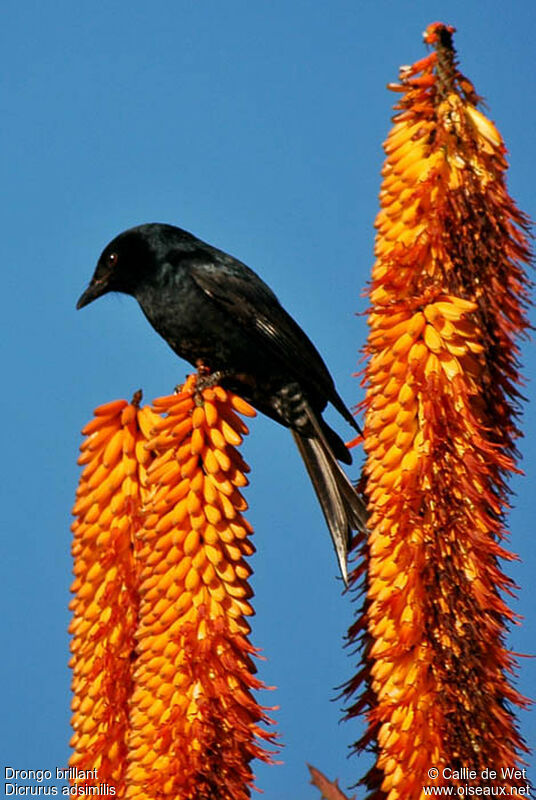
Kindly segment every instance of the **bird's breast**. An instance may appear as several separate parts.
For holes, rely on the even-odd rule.
[[[259,355],[247,332],[243,330],[233,316],[221,308],[191,281],[181,280],[164,287],[147,288],[138,299],[143,312],[151,324],[177,355],[195,365],[201,360],[214,371],[232,369],[248,372],[254,368]]]

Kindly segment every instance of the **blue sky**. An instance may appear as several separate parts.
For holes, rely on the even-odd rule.
[[[96,405],[143,388],[147,399],[169,392],[188,370],[153,332],[131,298],[109,297],[78,313],[74,307],[103,246],[122,229],[148,220],[175,223],[244,260],[262,275],[321,350],[349,406],[363,397],[353,374],[366,333],[362,292],[370,272],[382,150],[395,98],[384,86],[397,77],[398,67],[425,55],[420,32],[435,19],[454,24],[461,67],[484,97],[510,151],[509,189],[521,208],[534,217],[534,36],[536,9],[533,0],[466,2],[359,0],[220,0],[84,3],[4,0],[1,49],[3,61],[2,168],[3,267],[2,324],[4,389],[0,400],[4,422],[3,527],[0,562],[3,655],[0,661],[0,681],[4,688],[0,751],[5,766],[51,769],[67,763],[69,735],[68,605],[71,576],[69,515],[78,474],[75,464],[81,428]],[[353,661],[340,645],[354,612],[335,582],[336,563],[320,512],[288,432],[259,417],[243,450],[254,471],[247,497],[256,534],[254,644],[262,649],[261,678],[278,689],[262,699],[281,708],[275,715],[284,747],[282,766],[257,768],[258,782],[268,800],[316,796],[307,784],[306,760],[347,786],[362,776],[367,762],[346,759],[347,746],[362,732],[359,722],[341,724],[334,688],[352,675]],[[535,635],[532,589],[536,555],[533,532],[534,412],[526,409],[522,449],[527,477],[513,479],[512,549],[523,557],[507,569],[521,587],[514,609],[527,618],[508,638],[513,651],[533,652]],[[527,396],[533,399],[536,362],[533,345],[522,347]],[[522,658],[518,688],[532,696],[536,682],[534,661]],[[529,743],[536,744],[535,715],[523,713],[520,724]]]

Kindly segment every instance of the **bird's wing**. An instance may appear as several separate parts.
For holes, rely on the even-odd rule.
[[[269,287],[248,267],[234,259],[214,262],[211,258],[201,259],[195,256],[188,266],[190,275],[199,288],[216,303],[227,311],[247,332],[253,338],[269,350],[279,363],[306,386],[310,386],[327,400],[333,402],[338,396],[331,376],[319,353],[306,335],[285,310]]]

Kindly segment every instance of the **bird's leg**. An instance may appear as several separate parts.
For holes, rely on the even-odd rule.
[[[196,403],[201,405],[203,401],[201,396],[202,390],[218,385],[238,395],[248,402],[251,402],[254,406],[254,396],[256,388],[256,383],[254,377],[236,369],[229,368],[216,370],[212,371],[200,358],[196,363],[198,376],[196,386]]]
[[[196,363],[197,370],[196,395],[196,402],[202,403],[201,394],[204,389],[213,387],[220,383],[226,377],[233,374],[232,370],[220,370],[212,371],[200,358]]]

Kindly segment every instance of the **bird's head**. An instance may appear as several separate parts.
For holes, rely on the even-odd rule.
[[[77,302],[77,309],[82,308],[94,300],[109,292],[120,292],[135,295],[138,287],[143,280],[150,275],[154,261],[149,230],[153,226],[145,225],[125,231],[110,242],[102,252],[90,283]]]

